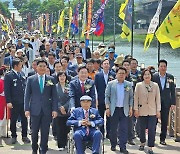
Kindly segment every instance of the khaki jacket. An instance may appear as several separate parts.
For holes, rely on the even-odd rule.
[[[134,94],[134,110],[139,111],[139,116],[145,116],[152,115],[156,115],[157,112],[161,110],[160,93],[159,87],[157,83],[151,81],[149,87],[146,86],[144,81],[136,84],[136,86]]]

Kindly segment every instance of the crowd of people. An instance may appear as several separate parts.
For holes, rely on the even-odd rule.
[[[24,33],[14,35],[10,34],[10,40],[6,45],[4,56],[3,64],[0,70],[0,137],[6,136],[6,132],[7,120],[10,119],[11,143],[14,144],[17,142],[17,135],[16,128],[17,121],[21,121],[22,133],[22,142],[27,143],[32,142],[32,153],[36,154],[39,149],[40,154],[45,154],[48,149],[48,141],[50,126],[52,126],[52,132],[55,140],[60,151],[64,151],[67,145],[67,137],[69,130],[69,124],[74,124],[76,128],[74,136],[77,152],[77,154],[83,154],[84,152],[80,143],[84,140],[88,139],[93,140],[97,144],[93,144],[92,153],[97,154],[99,153],[97,146],[100,138],[106,138],[110,140],[112,151],[116,151],[116,146],[119,145],[121,153],[129,154],[125,144],[135,145],[134,138],[139,137],[141,143],[138,150],[143,151],[146,143],[146,134],[148,131],[148,154],[154,154],[153,149],[155,141],[156,129],[158,118],[161,119],[161,123],[160,144],[166,146],[166,140],[169,111],[171,109],[175,109],[175,87],[173,75],[167,73],[167,60],[160,60],[158,64],[158,71],[152,66],[138,70],[138,60],[131,56],[118,55],[115,46],[110,44],[106,47],[105,43],[100,43],[95,51],[91,51],[89,47],[85,46],[85,40],[78,43],[75,39],[71,41],[67,38],[63,39],[48,36],[42,37],[37,31],[32,34]],[[94,132],[95,125],[101,123],[100,131]],[[38,145],[38,134],[40,129],[41,131],[40,140],[40,145]],[[27,137],[28,131],[31,136],[31,140]]]

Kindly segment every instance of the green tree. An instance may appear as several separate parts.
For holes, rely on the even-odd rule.
[[[39,9],[41,4],[40,0],[31,0],[26,4],[25,4],[21,7],[19,11],[21,16],[24,17],[28,17],[26,16],[30,13],[31,14],[31,18],[32,20],[36,19],[39,14]]]
[[[5,2],[5,4],[2,2],[0,2],[0,13],[2,14],[6,17],[10,18],[11,16],[11,14],[9,10],[8,11],[8,6],[7,6]]]
[[[28,3],[28,0],[13,0],[13,5],[16,9],[17,8],[18,11],[25,5]]]
[[[39,9],[40,14],[41,13],[49,13],[49,14],[53,13],[55,20],[58,20],[59,12],[61,10],[65,7],[64,2],[63,0],[46,0],[45,2],[44,0]]]

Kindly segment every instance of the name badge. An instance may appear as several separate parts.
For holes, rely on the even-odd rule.
[[[167,90],[169,87],[169,83],[167,81],[166,86]]]

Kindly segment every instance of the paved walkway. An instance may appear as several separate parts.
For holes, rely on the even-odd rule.
[[[0,139],[0,154],[31,154],[31,145],[29,144],[24,144],[21,140],[21,135],[19,131],[18,133],[18,143],[14,145],[10,145],[10,140],[11,139],[7,138]],[[168,137],[167,140],[166,139],[168,145],[167,146],[163,146],[159,144],[159,126],[157,127],[156,144],[154,149],[153,149],[156,154],[180,154],[180,143],[174,141],[174,138],[172,138]],[[50,135],[49,138],[49,150],[47,154],[67,154],[67,151],[62,152],[58,151],[58,149],[52,135]],[[127,145],[127,148],[130,154],[140,154],[147,153],[147,148],[146,146],[145,151],[142,152],[138,150],[139,146],[140,143],[138,138],[137,138],[134,140],[136,144],[137,145],[133,146]],[[104,143],[105,143],[105,154],[112,154],[119,153],[119,149],[117,146],[117,150],[116,152],[112,152],[110,149],[110,144],[109,140],[106,139]],[[85,153],[89,154],[92,152],[88,151]],[[30,136],[29,137],[30,139]]]

